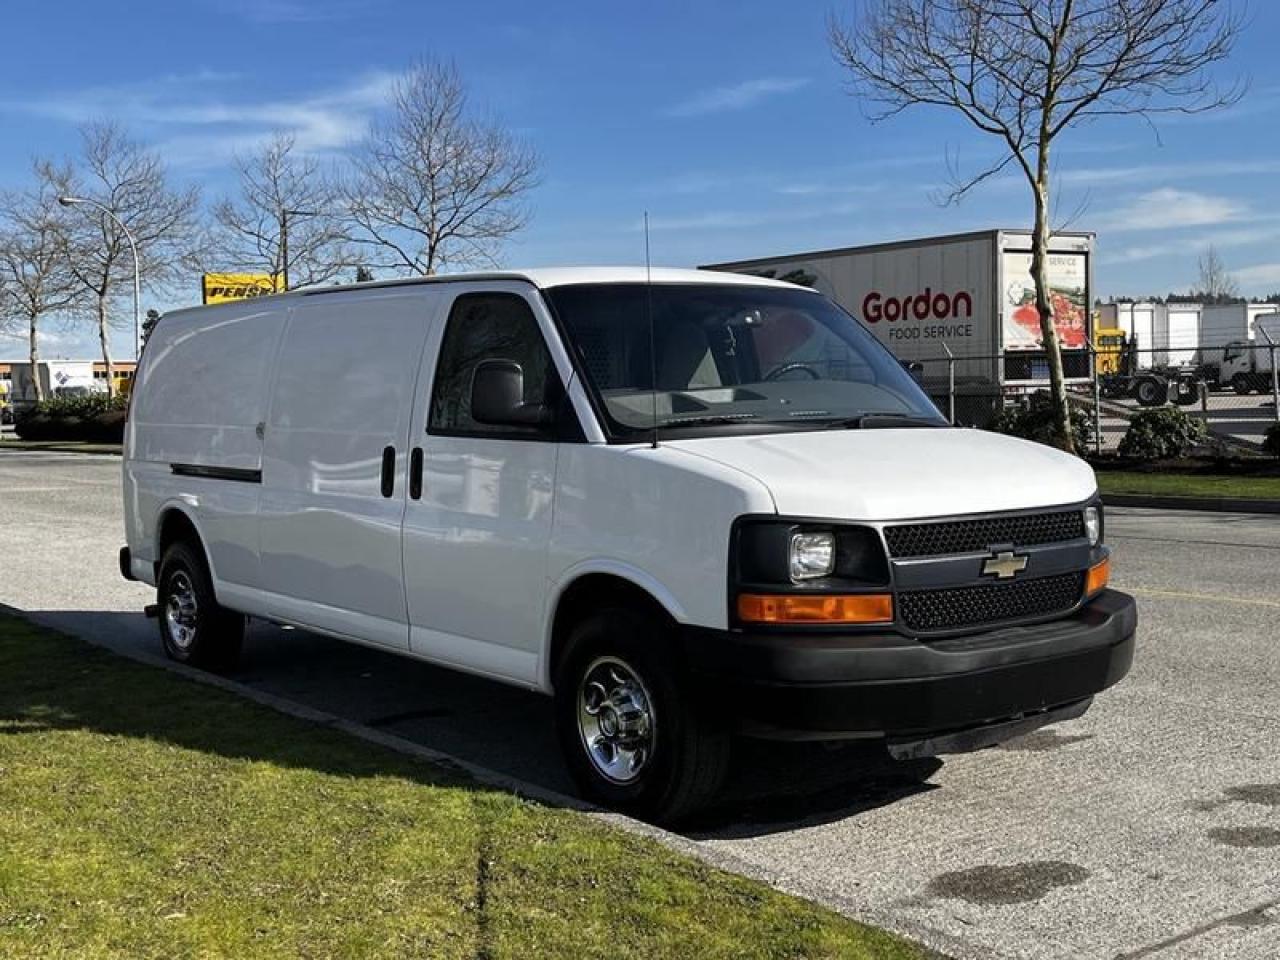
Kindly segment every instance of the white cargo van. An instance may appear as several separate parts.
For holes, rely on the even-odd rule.
[[[1107,588],[1109,561],[1095,479],[1086,463],[1046,447],[947,425],[910,376],[860,324],[820,293],[772,280],[697,271],[585,268],[485,274],[311,290],[171,313],[156,326],[139,366],[125,442],[123,575],[156,585],[161,638],[170,657],[200,666],[229,669],[239,652],[246,615],[306,628],[554,695],[566,763],[589,798],[667,820],[705,803],[721,780],[732,735],[882,741],[898,757],[973,749],[1084,711],[1093,695],[1122,678],[1132,661],[1136,616],[1132,599]]]

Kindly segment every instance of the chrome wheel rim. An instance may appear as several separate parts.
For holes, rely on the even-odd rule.
[[[601,657],[592,662],[584,672],[578,695],[578,725],[583,746],[594,769],[612,783],[625,784],[635,781],[642,773],[652,758],[656,726],[651,697],[636,672],[623,661],[614,657]]]
[[[179,570],[170,577],[168,597],[165,607],[165,616],[168,633],[175,647],[184,651],[190,648],[195,639],[198,619],[198,607],[194,587],[187,573]]]

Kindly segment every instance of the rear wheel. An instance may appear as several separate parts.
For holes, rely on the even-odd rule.
[[[233,668],[239,659],[245,627],[245,617],[220,606],[216,600],[207,566],[199,549],[188,542],[176,542],[167,549],[162,560],[157,585],[160,635],[166,654],[175,661],[219,672]]]
[[[626,609],[612,608],[592,613],[573,628],[556,678],[556,710],[558,731],[567,766],[584,797],[605,806],[663,822],[676,821],[696,811],[714,797],[727,771],[730,743],[729,733],[715,727],[672,657],[664,655],[670,650],[668,626],[657,618]]]
[[[1165,403],[1167,392],[1167,387],[1154,378],[1146,377],[1139,380],[1135,386],[1135,397],[1140,405],[1146,407],[1155,406]]]

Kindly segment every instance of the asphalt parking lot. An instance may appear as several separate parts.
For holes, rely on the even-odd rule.
[[[1280,517],[1114,510],[1107,517],[1117,585],[1139,597],[1142,621],[1135,670],[1082,718],[982,753],[905,765],[874,762],[853,749],[752,745],[742,753],[725,803],[685,835],[709,851],[727,855],[791,889],[966,958],[1280,958]],[[253,626],[239,682],[368,724],[543,786],[566,789],[552,731],[550,706],[541,698],[354,646],[260,624]],[[122,540],[118,458],[0,451],[0,600],[42,621],[146,658],[160,654],[154,625],[140,615],[150,591],[119,579],[115,555]]]

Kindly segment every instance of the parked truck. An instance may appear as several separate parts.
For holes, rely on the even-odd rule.
[[[949,395],[957,396],[956,422],[981,425],[998,411],[1004,396],[1030,391],[1048,384],[1049,368],[1042,341],[1031,273],[1031,237],[1028,231],[996,229],[986,231],[712,264],[707,269],[745,273],[785,280],[820,290],[853,314],[907,366],[921,366],[920,381],[945,412]],[[1094,233],[1060,233],[1051,239],[1049,268],[1055,322],[1067,381],[1085,382],[1090,378],[1090,298]]]
[[[1185,406],[1195,403],[1198,398],[1201,382],[1216,383],[1219,376],[1218,364],[1207,365],[1196,362],[1144,365],[1135,339],[1123,328],[1099,327],[1094,329],[1099,386],[1101,396],[1111,399],[1133,398],[1142,406],[1156,406],[1171,402]]]
[[[9,400],[14,411],[18,413],[35,404],[37,394],[34,378],[38,376],[42,394],[46,398],[107,392],[106,384],[94,378],[94,361],[72,361],[60,360],[39,363],[33,377],[32,364],[25,362],[10,363],[11,381]]]
[[[1127,301],[1100,305],[1097,312],[1095,333],[1101,394],[1109,398],[1133,398],[1142,406],[1155,406],[1170,402],[1189,406],[1197,401],[1202,383],[1213,390],[1223,383],[1220,371],[1221,352],[1203,348],[1203,305],[1192,302],[1159,303]]]
[[[1256,335],[1252,341],[1238,340],[1226,344],[1222,349],[1221,376],[1224,383],[1229,385],[1238,394],[1244,395],[1254,391],[1265,393],[1274,391],[1275,354],[1280,348],[1280,312],[1255,315],[1251,330]]]

